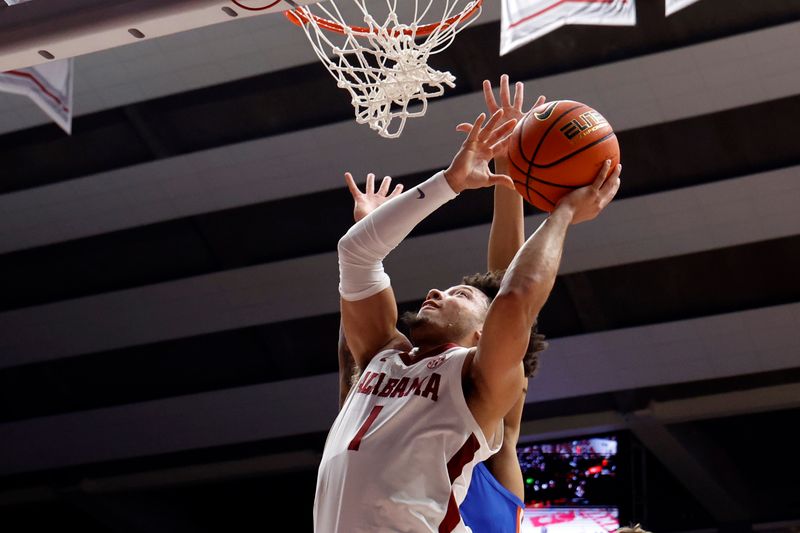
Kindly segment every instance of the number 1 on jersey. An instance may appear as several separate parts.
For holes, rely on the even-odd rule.
[[[362,439],[376,419],[383,407],[382,405],[375,405],[372,409],[364,423],[363,423],[354,437],[348,445],[348,450],[352,450],[354,451],[358,450]]]

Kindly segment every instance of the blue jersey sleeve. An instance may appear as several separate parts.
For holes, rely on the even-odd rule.
[[[515,533],[519,531],[520,510],[524,508],[524,503],[514,494],[500,484],[489,471],[483,463],[479,463],[474,469],[471,482],[465,499],[460,507],[460,511],[465,524],[471,528],[474,533]]]

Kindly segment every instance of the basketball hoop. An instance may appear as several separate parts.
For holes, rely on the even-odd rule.
[[[351,0],[363,17],[364,27],[347,24],[335,0],[301,7],[292,1],[286,0],[294,9],[285,12],[286,17],[304,30],[317,55],[337,82],[338,87],[349,90],[357,123],[366,124],[385,138],[398,138],[408,118],[422,117],[427,111],[427,100],[442,95],[446,86],[454,88],[455,77],[450,72],[433,69],[427,64],[430,57],[451,45],[456,35],[473,21],[480,12],[483,0],[403,0],[401,7],[413,12],[410,23],[400,23],[397,11],[398,0],[384,0],[379,22],[367,9],[367,0]],[[380,3],[373,0],[373,13]],[[312,12],[312,7],[322,14],[318,16]],[[441,11],[434,13],[434,3]]]

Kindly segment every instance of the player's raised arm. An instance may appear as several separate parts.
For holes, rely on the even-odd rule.
[[[524,242],[524,221],[523,198],[515,189],[503,186],[496,186],[494,193],[494,208],[487,253],[489,271],[503,270],[507,268]],[[524,86],[520,81],[515,84],[514,96],[512,101],[508,75],[503,74],[500,81],[500,103],[495,99],[490,81],[484,80],[483,85],[484,99],[489,113],[493,114],[502,108],[505,118],[520,121],[524,116],[523,108],[524,102]],[[504,175],[509,175],[508,139],[498,143],[494,158],[495,172]],[[458,130],[468,132],[472,130],[472,124],[460,124]],[[545,96],[540,96],[532,108],[537,107],[545,102]]]
[[[351,174],[347,173],[345,179],[348,189],[352,196],[354,204],[353,215],[356,223],[381,205],[402,193],[404,185],[398,184],[390,191],[392,178],[388,176],[384,177],[378,190],[375,192],[375,177],[373,173],[368,174],[363,193],[357,186]],[[347,343],[342,324],[340,322],[338,346],[339,384],[339,407],[342,407],[359,370]]]
[[[524,221],[523,198],[517,191],[504,187],[496,186],[494,192],[494,207],[487,254],[489,271],[503,270],[507,268],[525,240],[524,233]],[[515,84],[514,96],[512,101],[508,75],[503,74],[500,80],[499,105],[492,91],[491,83],[486,79],[483,84],[484,97],[489,113],[493,113],[502,108],[505,117],[520,120],[524,117],[523,107],[524,103],[524,86],[520,81]],[[509,160],[507,152],[508,141],[504,140],[498,147],[498,152],[494,158],[495,171],[500,174],[509,174]],[[545,97],[540,95],[533,107],[537,107],[545,102]]]
[[[423,219],[463,190],[501,184],[512,187],[510,177],[489,172],[488,162],[495,155],[496,145],[512,131],[516,121],[503,122],[503,113],[500,109],[484,126],[485,114],[479,116],[449,168],[378,208],[353,226],[339,242],[340,289],[342,318],[346,339],[356,363],[363,368],[380,351],[398,344],[411,347],[397,328],[397,307],[389,278],[384,271],[382,261],[410,232]]]
[[[593,184],[576,190],[564,197],[548,218],[526,242],[514,258],[503,280],[498,294],[489,308],[475,358],[470,370],[477,392],[470,404],[473,413],[482,425],[503,417],[518,399],[519,366],[528,345],[530,330],[553,287],[559,267],[565,239],[569,225],[595,218],[615,195],[619,187],[621,166],[609,173],[611,162],[607,160]]]

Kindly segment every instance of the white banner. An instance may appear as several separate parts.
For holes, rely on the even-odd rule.
[[[34,67],[9,71],[0,73],[0,91],[24,95],[30,98],[67,133],[71,133],[73,88],[73,58],[45,63]]]
[[[636,25],[636,13],[635,0],[502,0],[501,31],[501,56],[562,26],[570,24],[605,25]]]
[[[665,3],[666,10],[665,11],[665,15],[668,16],[700,0],[666,0]]]

